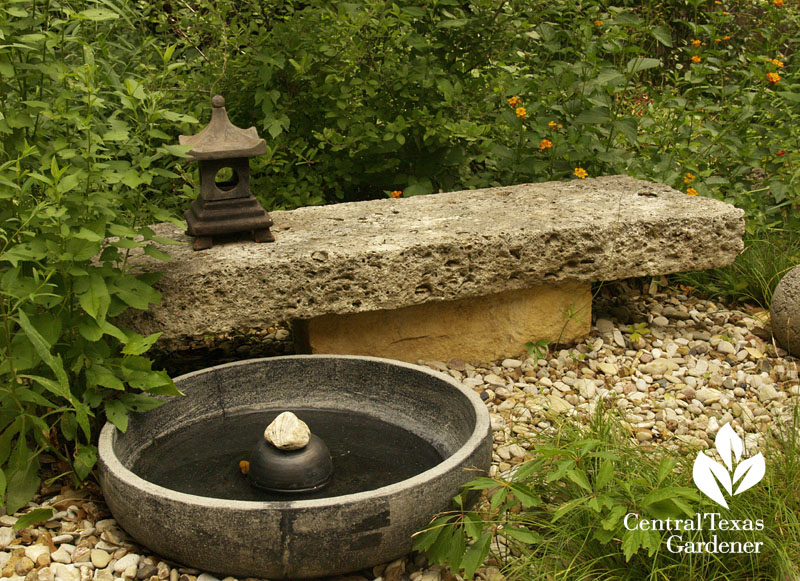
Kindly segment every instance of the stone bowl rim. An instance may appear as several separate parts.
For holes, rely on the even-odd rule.
[[[489,412],[484,403],[475,392],[465,387],[453,378],[433,369],[401,361],[371,356],[313,354],[309,355],[290,355],[242,360],[205,368],[175,377],[174,381],[181,380],[222,368],[253,364],[268,361],[292,359],[328,359],[359,360],[388,364],[427,374],[447,383],[470,402],[475,413],[475,425],[469,437],[455,452],[433,467],[410,478],[378,488],[355,493],[317,499],[268,501],[230,500],[184,493],[154,484],[142,478],[123,465],[114,452],[114,444],[119,432],[113,424],[106,422],[100,433],[98,444],[98,458],[108,471],[120,480],[148,495],[159,496],[173,502],[204,507],[231,510],[251,510],[314,509],[361,502],[394,495],[405,490],[413,489],[448,473],[472,454],[486,436],[487,432],[491,433]]]

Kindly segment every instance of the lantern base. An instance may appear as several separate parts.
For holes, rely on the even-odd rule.
[[[252,232],[254,242],[274,242],[274,237],[270,231],[273,222],[269,215],[252,195],[242,197],[210,201],[204,200],[200,197],[193,201],[189,209],[184,214],[187,224],[186,234],[194,237],[193,250],[200,250],[211,248],[214,243],[213,239],[217,236],[234,234],[244,232]]]

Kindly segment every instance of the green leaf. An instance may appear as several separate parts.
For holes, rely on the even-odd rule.
[[[610,460],[606,459],[603,463],[598,471],[597,476],[595,482],[597,491],[602,490],[610,481],[613,476],[614,472],[614,465]]]
[[[626,77],[616,69],[612,68],[603,68],[594,79],[597,84],[604,87],[614,86],[614,85],[626,83],[627,81]]]
[[[77,435],[77,422],[73,413],[66,413],[61,416],[60,426],[62,434],[67,440],[71,441],[75,439]]]
[[[12,449],[11,442],[19,435],[23,422],[21,416],[17,415],[15,419],[5,428],[0,438],[0,465],[4,464],[9,457]]]
[[[29,389],[18,389],[16,392],[16,396],[20,401],[29,402],[47,408],[55,408],[58,406],[40,394]]]
[[[643,506],[647,506],[677,497],[692,498],[698,498],[696,491],[694,489],[686,487],[667,487],[654,490],[645,497],[642,502]]]
[[[661,61],[658,59],[643,57],[633,57],[628,63],[625,70],[630,74],[634,74],[642,71],[661,66]]]
[[[129,336],[122,353],[128,355],[140,355],[148,351],[155,342],[162,334],[162,332],[155,333],[145,337],[137,333],[133,332]]]
[[[567,471],[567,477],[573,482],[588,492],[594,492],[585,473],[581,470],[576,469],[572,469]]]
[[[494,493],[491,497],[490,508],[493,510],[497,509],[505,500],[507,497],[509,489],[507,488],[501,488]]]
[[[464,579],[472,579],[476,570],[486,559],[489,553],[490,543],[492,537],[491,533],[485,533],[467,550],[461,563],[461,567],[464,571]]]
[[[455,517],[455,515],[446,515],[435,519],[422,531],[414,535],[413,545],[413,549],[417,551],[427,551],[435,542],[443,530]]]
[[[659,464],[657,475],[657,485],[660,485],[665,479],[673,470],[677,464],[677,460],[668,457],[664,457]]]
[[[71,396],[68,378],[60,355],[54,357],[50,351],[50,347],[42,336],[31,324],[24,311],[20,310],[18,313],[18,321],[21,327],[26,334],[36,350],[38,355],[53,372],[57,380],[56,382],[48,381],[44,383],[38,382],[57,395],[69,400]]]
[[[501,531],[504,536],[512,538],[526,544],[532,544],[541,542],[543,538],[540,534],[534,532],[526,528],[518,528],[507,526]]]
[[[39,474],[39,463],[38,458],[34,456],[30,456],[30,452],[27,452],[27,458],[24,466],[10,472],[7,485],[6,510],[7,514],[13,514],[32,500],[38,490],[40,482]],[[19,448],[23,444],[17,444]]]
[[[128,409],[137,412],[142,412],[157,408],[165,403],[165,401],[145,394],[134,394],[128,393],[120,396],[120,400],[126,405]]]
[[[39,508],[30,511],[17,519],[12,528],[15,530],[21,530],[38,523],[47,521],[52,518],[54,512],[52,508]]]
[[[124,343],[128,340],[128,336],[120,329],[107,321],[104,321],[101,327],[104,333],[117,338],[120,342]]]
[[[614,532],[618,526],[619,522],[627,512],[626,506],[620,504],[614,506],[607,517],[601,521],[601,526],[606,530]]]
[[[78,330],[80,335],[89,341],[95,342],[100,340],[104,334],[101,328],[94,319],[83,317],[79,323]]]
[[[104,366],[97,363],[86,369],[86,376],[87,380],[90,385],[96,385],[106,387],[111,389],[124,391],[125,387],[123,382],[110,370]]]
[[[102,141],[125,141],[129,139],[129,131],[126,129],[119,128],[115,129],[111,129],[102,135]]]
[[[642,547],[646,539],[644,532],[637,528],[633,530],[626,531],[623,536],[623,541],[621,547],[625,556],[626,562],[629,562],[633,555],[638,552],[639,548]]]
[[[604,107],[595,107],[587,111],[583,111],[575,120],[576,123],[585,124],[600,124],[608,122],[610,119],[608,109]]]
[[[571,500],[561,505],[556,511],[553,516],[552,521],[554,523],[566,514],[581,505],[588,501],[591,497],[587,496]]]
[[[92,8],[81,11],[77,15],[77,17],[92,21],[105,21],[119,18],[118,14],[109,10],[101,8]]]
[[[0,470],[0,500],[4,497],[6,489],[6,478],[5,474],[3,470]]]
[[[124,433],[127,429],[128,425],[128,416],[127,409],[123,402],[116,400],[111,400],[106,403],[105,407],[106,419],[110,422],[119,430]]]
[[[472,490],[483,490],[488,489],[495,488],[503,484],[491,478],[485,477],[478,477],[465,485],[465,488]]]
[[[467,512],[464,516],[464,527],[465,531],[470,538],[474,540],[478,539],[483,531],[484,523],[476,512]]]
[[[463,533],[463,529],[458,528],[454,528],[452,538],[450,539],[448,551],[444,561],[452,568],[458,568],[465,553],[467,540]]]
[[[84,435],[87,440],[91,440],[91,429],[89,421],[89,411],[85,404],[78,402],[73,402],[75,415],[76,420]]]
[[[82,277],[77,279],[75,285],[76,293],[79,303],[83,310],[99,323],[104,321],[110,302],[110,296],[104,278],[97,272],[91,272],[88,277]]]
[[[447,20],[444,20],[438,23],[437,24],[437,28],[445,28],[443,29],[452,28],[459,28],[464,26],[470,21],[467,19],[451,19]]]
[[[663,25],[659,25],[654,27],[651,33],[653,37],[665,46],[669,47],[673,46],[671,31],[669,28]]]
[[[91,230],[85,227],[81,227],[78,232],[71,232],[71,236],[75,238],[81,239],[93,242],[97,242],[103,240],[103,236],[99,235]]]
[[[541,499],[531,491],[529,487],[519,483],[512,483],[510,486],[512,490],[512,494],[521,502],[524,507],[528,508],[540,505],[541,503]]]
[[[144,247],[144,253],[148,255],[159,260],[168,261],[173,258],[167,253],[158,249],[155,245],[149,244]]]
[[[83,481],[87,477],[95,465],[97,460],[97,450],[95,446],[91,445],[82,445],[77,451],[74,458],[73,467],[78,477]]]
[[[639,143],[638,134],[638,128],[636,120],[632,117],[624,117],[626,118],[617,119],[614,123],[614,128],[626,137],[626,138],[630,144],[635,146]]]

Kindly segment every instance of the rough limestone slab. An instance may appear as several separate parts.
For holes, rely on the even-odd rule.
[[[182,241],[184,245],[163,247],[174,259],[167,264],[140,254],[133,262],[140,269],[165,273],[157,286],[164,296],[163,304],[145,313],[134,313],[127,323],[143,334],[161,331],[164,344],[214,333],[262,327],[270,322],[339,314],[395,309],[436,301],[450,301],[563,282],[589,282],[712,268],[730,264],[742,249],[743,211],[722,202],[702,197],[690,197],[665,186],[621,176],[521,185],[397,199],[388,199],[272,212],[276,242],[260,244],[244,241],[221,244],[200,252],[192,252],[189,238],[171,223],[157,226],[158,233]]]

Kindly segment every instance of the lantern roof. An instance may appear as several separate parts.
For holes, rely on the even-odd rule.
[[[192,149],[187,153],[196,160],[214,160],[247,157],[252,157],[266,153],[265,139],[259,138],[255,127],[244,129],[237,127],[229,121],[222,96],[217,95],[212,98],[212,117],[210,122],[205,128],[195,135],[189,136],[179,135],[179,141],[181,145],[192,145]]]

